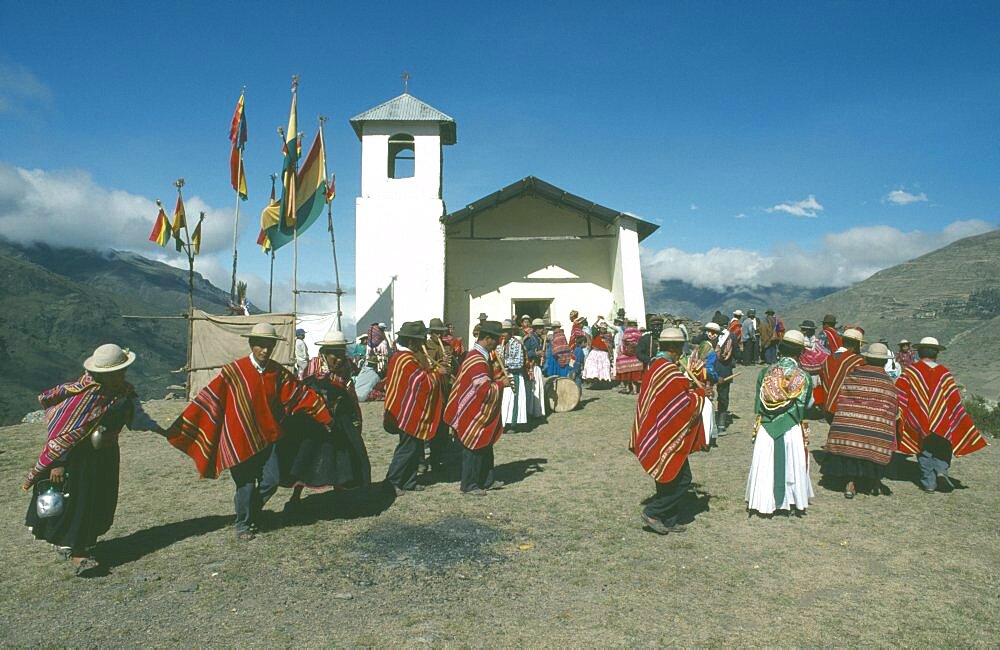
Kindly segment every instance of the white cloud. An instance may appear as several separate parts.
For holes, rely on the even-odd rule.
[[[903,231],[887,226],[865,226],[826,235],[818,249],[806,250],[791,242],[780,244],[767,253],[739,248],[715,248],[703,253],[689,253],[674,247],[657,251],[643,250],[641,255],[644,279],[648,282],[667,280],[683,280],[696,286],[720,290],[728,288],[751,288],[786,283],[809,287],[835,286],[840,288],[862,280],[878,271],[914,258],[962,238],[994,230],[996,226],[981,220],[960,220],[949,224],[939,232]]]
[[[775,205],[765,210],[770,213],[777,212],[784,212],[795,216],[808,217],[816,217],[824,208],[816,199],[814,195],[810,194],[806,199],[799,201],[789,201]]]
[[[27,69],[19,65],[0,61],[0,114],[7,113],[20,113],[39,106],[47,108],[51,106],[53,94],[49,87],[41,81]]]
[[[690,209],[691,211],[695,211],[698,210],[698,206],[694,203],[691,203],[690,205]]]
[[[733,216],[735,217],[733,218],[740,219],[746,218],[747,215],[744,213],[739,213]]]
[[[923,192],[916,194],[911,193],[902,189],[896,189],[888,193],[882,200],[898,205],[906,205],[918,202],[924,202],[928,201],[927,195]]]

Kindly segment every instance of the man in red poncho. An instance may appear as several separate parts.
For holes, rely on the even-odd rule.
[[[424,444],[434,438],[441,420],[442,400],[441,374],[432,369],[425,345],[427,330],[423,321],[403,322],[397,334],[397,352],[389,361],[387,372],[385,408],[383,426],[387,432],[399,435],[399,441],[386,475],[386,481],[393,485],[398,497],[408,491],[421,491],[425,488],[417,483],[418,468],[424,457]]]
[[[494,354],[501,332],[501,323],[494,321],[484,321],[479,325],[476,343],[471,347],[456,376],[445,411],[445,422],[455,429],[458,438],[463,446],[461,480],[461,492],[470,496],[484,496],[487,490],[502,487],[503,483],[494,478],[494,445],[500,438],[503,427],[501,413],[503,389],[511,384]]]
[[[333,420],[320,395],[307,387],[290,372],[271,358],[277,341],[282,340],[271,323],[257,323],[245,337],[249,339],[250,355],[225,365],[219,375],[203,388],[167,431],[168,443],[192,457],[201,477],[214,478],[228,468],[236,486],[235,503],[236,516],[235,527],[238,540],[252,540],[256,533],[256,519],[265,504],[276,491],[280,481],[278,459],[271,445],[285,434],[280,424],[287,416],[300,413],[329,428]]]
[[[642,522],[649,529],[659,534],[683,532],[685,527],[679,524],[679,503],[691,485],[692,476],[687,457],[690,452],[705,448],[702,414],[704,398],[692,389],[691,383],[678,366],[686,338],[679,328],[670,327],[663,330],[658,338],[660,351],[655,357],[643,377],[635,418],[628,447],[637,457],[643,468],[656,481],[656,494],[648,502],[641,515]]]
[[[903,373],[896,382],[901,418],[899,433],[899,448],[901,452],[917,454],[921,477],[921,488],[926,492],[949,491],[954,487],[948,475],[952,456],[963,456],[985,448],[987,444],[964,408],[959,390],[949,370],[937,362],[938,353],[946,348],[933,337],[924,337],[916,346],[919,361],[903,369]]]
[[[831,349],[832,354],[825,360],[820,368],[819,375],[821,386],[816,388],[813,393],[815,403],[831,415],[836,412],[836,404],[843,383],[849,373],[857,367],[864,364],[860,351],[864,335],[860,329],[848,328],[843,333],[841,344],[847,351],[837,353],[835,349]]]

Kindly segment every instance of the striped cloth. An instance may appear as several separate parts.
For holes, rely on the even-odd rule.
[[[564,333],[560,330],[555,330],[552,335],[551,342],[551,352],[560,367],[562,368],[567,366],[572,356],[571,350]]]
[[[896,382],[901,420],[899,440],[899,449],[908,453],[919,453],[923,439],[932,434],[940,436],[950,441],[954,456],[963,456],[988,446],[986,442],[965,410],[960,393],[952,375],[944,366],[939,364],[931,365],[925,360],[921,360],[903,369],[903,373]]]
[[[656,482],[665,483],[672,481],[679,473],[689,453],[704,448],[704,437],[702,419],[703,397],[691,390],[689,381],[671,360],[658,356],[651,363],[644,377],[638,399],[637,410],[630,437],[628,449],[635,454],[643,468]]]
[[[851,371],[856,367],[864,363],[861,356],[852,352],[845,352],[829,356],[820,368],[819,375],[823,390],[822,394],[816,396],[816,402],[823,405],[824,409],[831,413],[835,412],[836,404],[843,382]]]
[[[616,358],[616,366],[615,370],[616,374],[620,380],[631,380],[623,378],[625,374],[637,372],[642,373],[643,369],[643,363],[635,356],[637,347],[642,335],[638,328],[628,328],[623,331],[621,346]]]
[[[896,423],[898,407],[895,386],[883,368],[878,366],[862,365],[852,370],[844,380],[840,391],[834,416],[824,449],[832,454],[869,461],[882,465],[888,464],[896,447]]]
[[[432,440],[442,416],[443,400],[440,376],[436,373],[425,369],[411,350],[400,349],[389,361],[386,380],[385,413],[385,420],[393,419],[389,427],[420,440]]]
[[[333,420],[321,397],[306,386],[278,363],[269,361],[263,373],[258,372],[249,357],[244,357],[223,367],[219,375],[203,388],[167,431],[168,443],[192,457],[201,478],[216,478],[221,472],[249,459],[282,436],[281,420],[295,413],[303,413],[325,426]]]
[[[110,394],[88,374],[84,373],[78,381],[60,384],[40,394],[37,398],[45,413],[48,435],[46,444],[34,466],[29,472],[21,487],[27,491],[38,480],[39,476],[55,463],[65,459],[71,449],[77,444],[88,437],[99,424],[103,416],[120,400],[134,398],[134,388],[126,382],[115,394]]]
[[[495,443],[501,436],[503,427],[501,413],[503,387],[494,377],[492,365],[485,357],[481,348],[477,345],[472,348],[459,369],[452,388],[444,416],[445,422],[454,429],[463,445],[470,450],[480,449]]]

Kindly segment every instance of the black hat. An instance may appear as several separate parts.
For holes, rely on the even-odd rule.
[[[748,314],[746,314],[750,316],[754,316],[756,315],[756,311],[755,308],[752,308],[748,310]]]
[[[422,339],[426,338],[427,333],[427,329],[423,321],[412,321],[410,322],[404,322],[397,333],[397,337],[412,338],[417,338]]]
[[[811,329],[815,330],[816,326],[814,321],[807,319],[803,320],[799,327],[800,330]]]
[[[488,320],[481,323],[478,328],[480,337],[489,335],[490,336],[497,337],[501,336],[502,326],[501,322]]]
[[[774,315],[775,313],[775,312],[772,308],[768,308],[765,312],[765,314]]]
[[[431,331],[446,331],[447,328],[441,319],[437,318],[431,318],[428,328]]]
[[[836,324],[837,320],[836,316],[832,314],[826,314],[823,318],[823,324]]]

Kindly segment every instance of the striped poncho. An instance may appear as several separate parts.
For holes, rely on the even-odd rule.
[[[675,363],[663,357],[658,357],[653,360],[644,376],[638,399],[637,410],[630,437],[628,449],[635,454],[643,468],[658,483],[670,483],[678,474],[690,452],[703,448],[704,438],[702,415],[703,397],[691,390],[689,381]]]
[[[835,413],[838,399],[843,382],[851,371],[858,366],[864,363],[863,358],[858,354],[851,352],[830,355],[823,363],[819,372],[820,383],[822,384],[822,391],[815,395],[816,404],[822,404],[824,409],[830,413]]]
[[[833,420],[829,430],[827,442],[824,449],[832,454],[869,461],[882,465],[888,464],[896,447],[897,396],[895,386],[883,368],[879,366],[861,365],[852,370],[842,383]]]
[[[501,437],[503,426],[501,416],[503,385],[494,378],[493,366],[485,357],[480,347],[476,346],[467,355],[456,376],[444,414],[445,423],[454,428],[463,445],[470,450],[476,450],[494,444]]]
[[[249,459],[282,436],[281,420],[295,413],[303,413],[326,426],[333,420],[321,397],[306,386],[278,363],[269,360],[263,374],[258,371],[249,357],[244,357],[223,367],[219,375],[203,388],[167,431],[168,442],[192,458],[201,477],[215,478],[223,471]]]
[[[907,453],[920,453],[922,440],[929,435],[938,435],[951,442],[953,456],[963,456],[988,446],[986,442],[965,410],[958,388],[951,373],[941,364],[930,365],[925,359],[903,369],[903,373],[896,382],[901,420],[899,434],[899,449]]]
[[[78,381],[61,384],[50,389],[39,395],[37,399],[44,410],[48,433],[47,441],[35,465],[29,472],[21,487],[27,491],[38,480],[40,475],[56,463],[65,459],[72,448],[90,435],[101,423],[102,418],[122,400],[128,400],[136,396],[133,387],[125,382],[113,393],[93,380],[89,373],[84,373]],[[121,418],[121,423],[117,425],[120,430],[126,420]]]
[[[415,354],[411,350],[402,349],[391,358],[387,369],[385,407],[385,418],[387,429],[403,433],[420,440],[429,440],[433,438],[442,415],[443,400],[440,376],[436,373],[426,369],[419,363]]]

